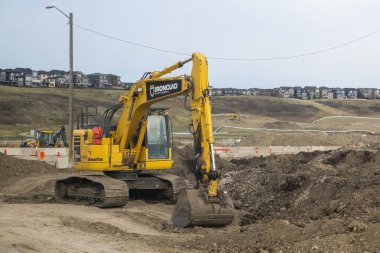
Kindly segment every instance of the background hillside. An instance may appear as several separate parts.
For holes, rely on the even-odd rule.
[[[236,136],[246,136],[242,144],[273,145],[301,145],[306,143],[312,145],[342,145],[356,142],[377,141],[377,135],[373,135],[370,139],[362,133],[336,134],[310,132],[306,133],[288,133],[247,128],[258,128],[283,129],[296,131],[303,130],[369,130],[377,133],[380,120],[373,119],[329,118],[313,123],[317,119],[332,116],[357,116],[380,117],[380,101],[374,100],[310,100],[306,101],[269,97],[216,97],[212,97],[213,124],[214,128],[225,126],[238,127],[235,129],[226,127],[220,130],[221,133]],[[4,86],[0,86],[0,138],[19,138],[20,133],[27,132],[31,129],[43,127],[57,129],[62,125],[68,125],[68,90],[64,89],[30,88],[24,88]],[[79,113],[81,108],[85,106],[97,106],[99,114],[96,120],[100,123],[102,112],[107,108],[118,102],[119,96],[123,94],[125,90],[106,90],[82,89],[74,91],[74,103],[75,115]],[[168,108],[172,118],[175,132],[187,132],[187,126],[190,121],[190,113],[183,108],[184,97],[177,97],[154,106]],[[241,113],[241,120],[230,120],[231,116],[236,113]]]

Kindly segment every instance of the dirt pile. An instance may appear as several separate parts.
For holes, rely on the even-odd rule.
[[[18,159],[10,156],[6,156],[0,153],[0,189],[8,182],[12,182],[16,179],[29,176],[33,174],[44,174],[53,172],[53,173],[57,171],[55,167],[44,162],[40,161],[34,161]]]
[[[326,218],[340,218],[347,221],[353,219],[365,222],[380,223],[380,201],[377,197],[380,193],[380,168],[378,164],[380,157],[380,152],[377,146],[371,146],[364,149],[351,150],[347,149],[341,149],[328,153],[301,153],[297,155],[274,156],[267,158],[256,158],[231,161],[236,165],[235,170],[225,173],[223,181],[224,186],[241,209],[241,224],[245,225],[265,221],[282,219],[298,223],[305,221],[316,220]]]
[[[54,202],[54,184],[55,180],[70,173],[71,172],[62,172],[58,170],[53,166],[41,161],[27,160],[18,159],[13,157],[0,154],[0,199],[6,202],[26,202],[31,203]]]

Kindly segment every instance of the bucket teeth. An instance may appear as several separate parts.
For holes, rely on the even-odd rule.
[[[171,221],[175,227],[189,227],[193,226],[212,227],[226,226],[232,223],[234,216],[234,211],[231,199],[223,193],[219,193],[218,201],[207,201],[201,189],[197,190],[183,190],[179,196],[177,203],[171,217]]]

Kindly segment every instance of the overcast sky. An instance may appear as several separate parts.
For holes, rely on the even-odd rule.
[[[72,0],[59,1],[15,0],[0,0],[0,68],[29,67],[36,70],[68,69],[68,27],[66,18],[54,9],[46,10],[44,6],[55,5],[65,12],[74,14],[74,23],[112,36],[158,48],[188,53],[197,51],[213,57],[242,58],[257,58],[280,57],[308,52],[331,47],[355,39],[380,28],[380,0],[252,0],[241,1],[233,0],[167,0],[163,1],[151,0],[128,1]],[[253,87],[274,87],[288,85],[321,85],[347,87],[380,87],[380,32],[356,43],[321,54],[292,59],[268,61],[225,61],[209,59],[209,77],[211,85],[218,87],[248,88]],[[74,68],[87,74],[95,72],[113,73],[121,76],[123,81],[134,81],[147,71],[159,70],[180,60],[184,60],[186,56],[168,54],[130,45],[93,34],[74,27]],[[189,73],[189,68],[184,68],[174,74]]]

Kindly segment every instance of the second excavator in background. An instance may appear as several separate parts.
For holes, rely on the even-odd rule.
[[[125,205],[129,198],[143,198],[168,201],[176,204],[171,220],[174,225],[179,227],[198,226],[224,226],[230,224],[234,217],[234,212],[232,202],[225,192],[218,186],[221,175],[216,166],[213,145],[214,141],[212,128],[210,95],[208,79],[208,64],[205,56],[200,53],[194,53],[191,58],[177,63],[161,71],[145,73],[142,78],[133,85],[128,93],[120,97],[119,103],[105,111],[103,124],[97,127],[76,129],[73,133],[74,170],[97,172],[91,175],[87,173],[56,181],[56,198],[61,202],[68,203],[92,205],[100,207],[113,207]],[[152,109],[153,104],[181,95],[185,95],[185,107],[192,112],[189,127],[194,139],[194,164],[192,171],[197,183],[195,186],[185,178],[164,172],[171,169],[173,164],[173,150],[170,118],[164,109]],[[174,77],[162,77],[167,74],[192,61],[192,70],[191,75],[182,75]],[[112,118],[119,109],[123,109],[116,126],[112,126]]]

